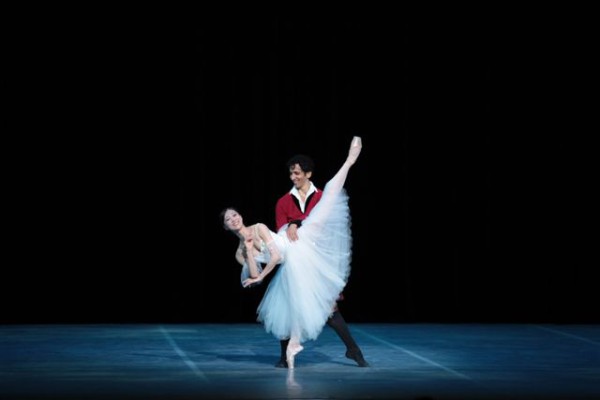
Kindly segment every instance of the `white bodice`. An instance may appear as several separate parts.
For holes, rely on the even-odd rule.
[[[283,230],[280,235],[271,231],[270,232],[273,240],[280,254],[281,258],[280,263],[283,263],[285,259],[285,250],[288,240],[286,235],[285,237],[285,232]],[[266,242],[262,241],[260,247],[260,251],[254,257],[257,263],[267,264],[270,261],[271,255]]]

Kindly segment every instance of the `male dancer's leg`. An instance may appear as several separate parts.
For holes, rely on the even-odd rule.
[[[286,358],[287,358],[286,353],[287,347],[289,342],[289,338],[284,340],[280,340],[281,353],[280,354],[280,359],[275,365],[275,367],[282,368],[288,368],[288,364]]]
[[[347,325],[341,313],[336,309],[327,321],[327,325],[333,328],[334,330],[342,340],[346,346],[346,357],[355,361],[359,367],[368,367],[370,366],[364,358],[361,350],[353,338]]]

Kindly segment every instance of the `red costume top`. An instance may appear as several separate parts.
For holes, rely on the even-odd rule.
[[[304,213],[301,210],[298,199],[289,192],[287,193],[278,200],[276,204],[275,214],[276,222],[276,230],[278,231],[286,224],[296,222],[300,226],[302,221],[309,215],[311,211],[321,198],[323,192],[319,189],[315,189],[317,190],[309,195],[306,201]]]

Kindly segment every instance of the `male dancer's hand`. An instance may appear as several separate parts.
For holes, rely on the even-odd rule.
[[[297,233],[298,227],[296,224],[292,224],[290,225],[289,225],[287,230],[286,231],[287,236],[290,241],[293,242],[297,240],[298,240],[298,235]]]

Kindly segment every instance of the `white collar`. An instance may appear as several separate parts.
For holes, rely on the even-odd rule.
[[[318,192],[318,190],[311,180],[310,182],[310,186],[308,191],[306,195],[306,198],[315,192]],[[298,189],[297,189],[294,185],[290,191],[291,194],[300,200],[300,194]]]

